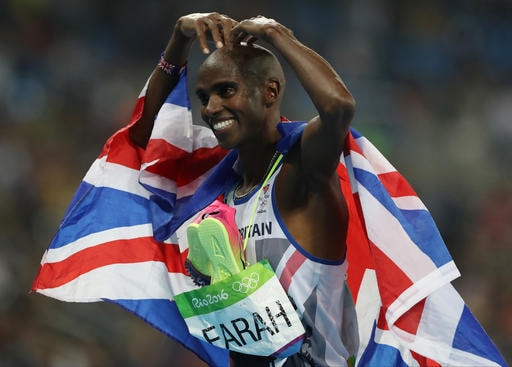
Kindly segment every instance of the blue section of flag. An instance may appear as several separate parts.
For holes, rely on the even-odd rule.
[[[188,92],[188,86],[186,80],[187,68],[182,74],[181,72],[180,78],[178,83],[173,90],[166,99],[164,103],[172,104],[180,106],[185,107],[190,110],[190,102]]]
[[[400,210],[401,215],[409,225],[406,228],[408,234],[416,245],[426,254],[430,257],[435,264],[439,267],[450,261],[452,259],[436,226],[429,212],[425,210],[404,210]]]
[[[70,207],[61,227],[49,248],[58,248],[66,245],[82,237],[95,233],[110,229],[149,223],[152,221],[150,214],[146,208],[148,204],[148,200],[140,196],[127,192],[106,187],[96,187],[87,183],[82,182],[79,189],[80,195],[74,195],[80,199],[75,200]],[[86,218],[90,218],[90,220],[83,220]]]
[[[426,210],[404,211],[400,210],[395,204],[389,194],[385,189],[376,175],[362,169],[354,168],[354,174],[359,183],[368,190],[387,211],[397,219],[402,227],[414,243],[426,254],[430,257],[437,267],[439,267],[453,260],[452,259],[430,214]]]
[[[358,363],[358,367],[407,367],[407,364],[403,360],[398,349],[388,345],[377,343],[375,341],[376,324],[374,324],[371,336],[368,344]]]
[[[496,347],[488,337],[486,333],[467,306],[465,305],[456,331],[455,332],[453,343],[453,348],[477,355],[495,362],[502,366],[507,366],[505,361],[496,348]]]
[[[145,321],[173,339],[178,341],[187,348],[195,353],[210,366],[215,367],[223,367],[228,366],[228,360],[229,356],[227,350],[219,348],[203,341],[190,335],[185,322],[179,312],[175,302],[169,300],[159,299],[137,300],[124,300],[119,299],[115,300],[104,300],[114,303],[135,314]]]

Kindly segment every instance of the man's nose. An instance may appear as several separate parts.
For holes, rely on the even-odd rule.
[[[215,95],[211,95],[206,106],[205,111],[209,116],[213,116],[223,109],[223,105],[222,107],[222,100],[220,97]]]

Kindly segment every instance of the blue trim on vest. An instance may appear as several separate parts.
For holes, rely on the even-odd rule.
[[[278,209],[275,194],[275,180],[272,186],[271,199],[271,203],[272,207],[277,223],[292,246],[304,256],[310,260],[314,262],[326,265],[334,266],[338,266],[343,264],[346,259],[346,255],[342,259],[336,260],[329,260],[314,256],[302,247],[300,245],[295,239],[289,231],[284,222],[282,218]]]

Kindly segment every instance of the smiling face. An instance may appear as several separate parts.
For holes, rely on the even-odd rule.
[[[269,103],[267,83],[268,77],[264,62],[255,62],[263,56],[261,50],[241,46],[229,51],[220,49],[211,54],[201,66],[198,73],[196,93],[201,103],[201,115],[204,121],[210,126],[217,138],[220,146],[226,149],[236,148],[246,144],[252,144],[265,138],[266,132],[270,125],[277,123],[275,116],[280,104]]]

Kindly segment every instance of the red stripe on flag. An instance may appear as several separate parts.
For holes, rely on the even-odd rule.
[[[128,130],[137,121],[139,120],[142,114],[145,98],[143,97],[138,98],[138,99],[132,114],[129,124],[118,131],[107,140],[98,158],[100,158],[108,155],[111,162],[121,164],[131,168],[138,169],[140,168],[140,162],[144,149],[141,148],[133,144],[129,138]]]
[[[188,174],[175,179],[179,187],[188,183],[211,169],[221,161],[228,152],[219,146],[216,146],[212,148],[200,148],[195,150],[192,154],[187,156],[180,162],[181,164],[180,170],[186,171]]]
[[[178,186],[183,186],[198,178],[213,167],[225,156],[227,152],[218,146],[211,148],[198,148],[192,152],[188,152],[181,149],[168,143],[165,140],[160,139],[156,140],[152,140],[148,148],[145,158],[145,162],[151,162],[154,156],[158,161],[154,165],[148,166],[146,170],[156,175],[161,176],[176,182]]]
[[[412,282],[398,266],[377,247],[374,245],[372,248],[375,264],[379,264],[376,269],[379,281],[378,284],[383,306],[381,312],[381,316],[383,316],[382,312],[386,312],[388,307],[407,289],[412,285]],[[420,322],[425,302],[424,299],[410,309],[396,321],[394,325],[411,334],[416,334],[417,329]],[[380,320],[380,328],[382,328],[387,324]]]
[[[178,245],[161,243],[156,241],[151,237],[143,237],[139,238],[126,240],[118,240],[109,242],[82,250],[70,256],[66,259],[55,263],[46,263],[41,266],[37,279],[38,281],[34,288],[40,289],[53,288],[64,285],[81,275],[100,267],[115,264],[122,264],[152,261],[159,261],[165,263],[169,272],[187,274],[184,265],[186,253],[180,253]]]
[[[141,164],[144,153],[144,149],[134,145],[129,137],[129,132],[128,128],[123,128],[111,137],[106,144],[106,146],[107,162],[113,163],[125,166],[136,170],[140,169]]]
[[[413,335],[417,334],[417,331],[421,318],[425,303],[425,300],[422,300],[401,316],[393,325]],[[387,321],[385,318],[385,308],[381,307],[377,323],[377,327],[383,330],[388,330],[389,328]]]
[[[145,95],[138,98],[128,125],[129,126],[133,125],[136,122],[141,118],[144,106],[145,99]]]
[[[380,181],[381,181],[385,188],[392,197],[413,196],[418,196],[409,184],[399,172],[395,171],[395,172],[382,173],[377,175]]]
[[[441,367],[441,365],[435,361],[420,355],[412,350],[410,351],[414,359],[419,363],[420,367]]]
[[[387,322],[385,318],[385,311],[383,307],[380,308],[378,319],[377,322],[377,327],[382,330],[389,330],[389,328]]]
[[[415,305],[403,315],[395,322],[395,326],[396,326],[405,331],[411,334],[416,334],[422,315],[425,304],[425,298]]]
[[[371,250],[373,257],[374,263],[376,266],[376,275],[379,280],[378,284],[383,306],[386,309],[407,289],[413,284],[407,276],[391,259],[374,244],[372,242]]]
[[[347,253],[346,258],[349,264],[347,272],[347,282],[355,302],[357,298],[363,277],[365,273],[366,269],[374,269],[373,259],[371,254],[369,242],[364,223],[364,219],[358,193],[353,193],[348,178],[344,179],[343,172],[347,170],[340,164],[338,168],[338,173],[340,177],[341,188],[346,201],[349,213],[349,222],[347,232]]]

